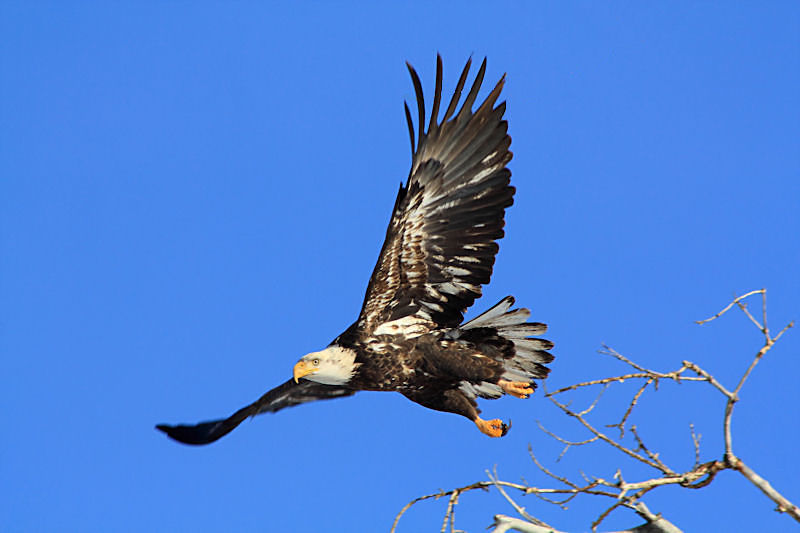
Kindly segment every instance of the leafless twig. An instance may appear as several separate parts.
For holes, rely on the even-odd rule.
[[[733,408],[746,381],[758,363],[794,323],[790,322],[775,337],[771,336],[767,324],[766,289],[759,289],[735,298],[718,313],[697,323],[703,325],[718,319],[736,305],[764,336],[764,344],[758,351],[733,390],[729,390],[710,373],[693,362],[684,361],[679,369],[665,373],[647,369],[607,346],[601,353],[612,357],[631,367],[636,372],[578,383],[544,394],[560,411],[579,422],[590,434],[589,438],[579,441],[566,439],[539,425],[541,430],[565,446],[558,460],[571,448],[603,442],[632,459],[655,470],[658,474],[650,479],[628,482],[619,469],[611,481],[582,474],[583,482],[577,483],[554,473],[541,464],[529,446],[530,457],[542,473],[559,484],[560,488],[543,488],[500,480],[495,471],[487,474],[490,480],[417,498],[405,506],[397,516],[391,531],[394,532],[400,517],[412,506],[421,501],[449,496],[442,533],[449,523],[453,532],[454,509],[461,494],[471,490],[495,488],[526,521],[496,514],[494,526],[496,533],[514,529],[518,531],[540,533],[547,531],[558,532],[530,514],[512,498],[507,488],[524,495],[532,494],[545,501],[565,508],[566,503],[582,494],[610,498],[615,501],[592,522],[593,532],[615,509],[626,508],[634,511],[647,522],[628,531],[640,533],[680,533],[679,529],[662,517],[649,511],[641,499],[649,492],[665,485],[676,485],[690,489],[700,489],[710,484],[721,470],[733,470],[739,472],[777,505],[777,510],[800,522],[800,510],[734,454],[731,427]],[[656,390],[663,379],[675,382],[707,382],[726,398],[723,420],[724,451],[721,459],[700,464],[700,437],[690,424],[695,462],[690,470],[681,471],[666,464],[656,451],[646,446],[635,425],[629,427],[636,447],[623,443],[628,422],[639,401],[651,384]],[[619,438],[614,440],[589,419],[603,394],[611,385],[636,380],[643,382],[634,394],[619,422],[604,427],[619,429]],[[601,387],[595,399],[583,410],[573,409],[569,401],[560,400],[561,395],[592,387]],[[762,321],[757,320],[747,308],[745,299],[756,294],[762,294]]]
[[[731,308],[739,302],[752,295],[760,293],[765,294],[766,289],[760,289],[751,291],[741,296],[735,298],[724,308],[721,311],[709,318],[697,321],[696,320],[696,324],[701,325],[712,321],[720,317],[725,313]]]
[[[695,457],[694,467],[696,468],[699,464],[700,460],[700,441],[701,435],[695,433],[694,424],[690,424],[690,428],[693,445],[694,445]]]

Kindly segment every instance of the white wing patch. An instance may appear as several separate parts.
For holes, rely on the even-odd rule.
[[[410,315],[405,317],[381,324],[373,332],[374,335],[402,335],[408,338],[414,338],[429,332],[431,324],[429,320],[416,315]]]

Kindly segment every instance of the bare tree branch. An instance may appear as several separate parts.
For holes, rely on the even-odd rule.
[[[582,413],[577,413],[573,411],[565,404],[561,403],[555,399],[555,394],[547,394],[546,397],[566,414],[576,419],[588,430],[595,436],[621,452],[630,456],[637,460],[654,468],[661,470],[662,466],[637,453],[637,452],[617,442],[600,431],[587,421]],[[672,471],[667,469],[666,473],[672,473]],[[546,392],[546,385],[543,385],[543,388]]]
[[[543,426],[540,421],[537,420],[537,425],[539,426],[540,430],[565,445],[562,451],[557,458],[556,462],[560,461],[560,460],[569,449],[570,447],[575,446],[579,446],[589,444],[599,439],[599,437],[595,436],[585,440],[581,441],[570,441],[550,431]]]
[[[700,460],[700,440],[701,436],[700,434],[696,434],[694,428],[694,424],[690,424],[690,428],[692,440],[694,446],[695,454],[695,459],[694,466],[696,469],[699,464]]]
[[[769,498],[778,504],[776,511],[789,514],[800,522],[800,509],[774,489],[768,481],[762,478],[753,471],[738,458],[733,458],[732,468],[738,471],[749,480],[765,494]]]
[[[620,439],[624,438],[624,432],[625,424],[633,409],[637,403],[639,399],[644,392],[647,387],[654,381],[654,377],[650,379],[646,380],[644,384],[640,387],[639,391],[635,394],[620,422],[616,424],[607,425],[606,427],[612,428],[617,427],[620,431]]]
[[[529,522],[539,526],[552,529],[552,527],[542,521],[535,518],[527,513],[524,507],[522,507],[513,500],[504,489],[497,476],[496,468],[495,466],[493,474],[487,471],[487,475],[497,489],[519,514],[528,520]]]
[[[546,477],[558,483],[560,488],[545,488],[499,480],[496,470],[487,473],[489,480],[417,498],[408,503],[396,517],[391,531],[394,532],[401,516],[416,503],[429,499],[449,498],[441,532],[445,532],[448,524],[454,533],[454,511],[460,495],[471,490],[495,488],[525,520],[495,514],[494,533],[501,533],[512,530],[528,533],[560,532],[530,514],[512,498],[507,489],[513,490],[522,495],[533,494],[542,500],[565,509],[568,502],[580,495],[609,498],[614,501],[591,523],[594,532],[611,513],[622,508],[631,509],[645,520],[644,524],[620,533],[680,533],[679,529],[661,516],[652,513],[641,499],[649,492],[665,485],[676,485],[689,489],[700,489],[709,485],[720,471],[733,470],[740,473],[776,504],[778,512],[785,513],[800,522],[800,510],[734,454],[731,424],[734,407],[744,385],[758,363],[794,323],[790,322],[775,336],[771,337],[767,324],[766,289],[759,289],[735,298],[718,313],[696,323],[703,325],[718,319],[736,305],[764,336],[764,344],[758,351],[733,390],[729,390],[710,373],[693,362],[683,361],[680,369],[665,373],[647,369],[607,346],[600,353],[612,357],[633,368],[636,372],[578,383],[549,392],[544,388],[545,395],[560,411],[579,422],[591,435],[586,440],[570,440],[556,434],[537,422],[543,432],[565,446],[556,462],[570,449],[603,442],[630,458],[655,470],[657,475],[649,479],[627,482],[619,468],[611,481],[581,473],[582,483],[577,483],[552,472],[540,463],[529,444],[529,453],[533,462]],[[623,443],[626,427],[640,399],[651,384],[656,391],[661,380],[708,383],[725,397],[723,421],[724,451],[721,459],[700,463],[700,436],[690,424],[694,455],[694,463],[691,469],[682,472],[666,464],[656,451],[646,446],[635,424],[629,427],[636,447]],[[604,425],[619,430],[619,437],[615,440],[589,420],[605,391],[611,386],[637,380],[642,380],[618,423]],[[584,410],[572,409],[571,402],[558,399],[561,395],[592,387],[601,387],[595,398]],[[745,299],[756,294],[762,294],[762,322],[758,321],[747,308]]]
[[[528,522],[515,518],[503,515],[494,515],[494,522],[492,525],[494,533],[504,533],[508,531],[518,531],[524,533],[565,533],[546,526],[541,526],[534,523]]]
[[[701,325],[712,321],[720,317],[740,301],[754,294],[758,294],[760,293],[765,294],[767,289],[760,289],[751,291],[741,296],[737,297],[724,308],[719,312],[713,316],[709,318],[697,321],[696,320],[696,324]]]

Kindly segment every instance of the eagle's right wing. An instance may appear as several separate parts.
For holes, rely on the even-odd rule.
[[[239,410],[228,418],[200,423],[195,425],[179,425],[173,426],[160,424],[155,427],[175,440],[187,444],[197,445],[208,444],[217,440],[233,430],[248,417],[267,412],[276,412],[284,408],[312,401],[342,397],[352,395],[355,391],[341,387],[321,384],[306,380],[302,380],[298,383],[291,379],[283,384],[269,391],[255,402]]]
[[[514,188],[510,184],[510,171],[505,167],[512,157],[506,122],[503,118],[505,103],[496,104],[503,86],[502,78],[476,110],[472,110],[484,76],[486,65],[485,59],[459,111],[458,105],[471,62],[467,62],[450,103],[440,121],[438,116],[442,98],[442,61],[437,55],[436,84],[432,109],[427,128],[423,94],[418,74],[408,65],[415,89],[419,119],[419,133],[415,135],[410,111],[406,108],[413,155],[412,166],[406,186],[400,188],[382,250],[372,275],[357,326],[363,334],[421,334],[437,327],[455,327],[461,323],[464,311],[481,295],[481,286],[489,282],[498,246],[497,242],[503,235],[505,209],[513,203]]]

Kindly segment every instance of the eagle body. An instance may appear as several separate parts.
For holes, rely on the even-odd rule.
[[[525,322],[530,313],[523,308],[508,312],[515,299],[507,297],[483,315],[460,327],[438,329],[422,335],[406,334],[401,330],[396,333],[359,337],[357,327],[351,327],[331,344],[334,349],[353,350],[355,370],[346,385],[354,390],[395,391],[429,408],[456,413],[472,419],[480,413],[473,400],[475,396],[491,399],[500,397],[503,392],[497,381],[505,378],[510,381],[547,377],[548,369],[543,365],[553,360],[546,350],[552,347],[551,341],[528,338],[546,331],[545,324]],[[316,377],[312,374],[307,377],[313,381]]]
[[[500,420],[481,420],[476,398],[495,399],[506,394],[525,399],[535,390],[534,379],[543,379],[548,375],[552,342],[536,337],[546,331],[545,324],[527,321],[531,313],[525,308],[512,309],[514,297],[508,296],[482,314],[464,324],[464,313],[481,294],[482,286],[489,282],[504,224],[505,209],[512,205],[514,191],[507,166],[512,157],[503,102],[496,104],[504,83],[504,76],[475,111],[473,108],[487,67],[484,59],[463,103],[459,105],[472,60],[465,65],[453,95],[440,120],[443,69],[438,55],[433,105],[428,123],[419,75],[408,65],[416,95],[419,130],[415,130],[409,107],[405,107],[413,158],[408,180],[400,187],[382,248],[372,274],[358,319],[325,349],[305,355],[295,364],[292,378],[225,419],[190,425],[156,425],[175,440],[189,444],[205,444],[215,441],[239,425],[247,417],[311,401],[349,396],[360,390],[399,392],[414,402],[431,409],[459,414],[473,421],[481,432],[496,438],[505,434],[509,427]]]
[[[371,340],[355,359],[360,365],[349,385],[357,390],[396,391],[406,395],[429,387],[433,381],[447,383],[448,388],[456,385],[460,378],[477,377],[482,379],[491,377],[495,372],[492,365],[480,363],[476,358],[480,353],[465,344],[443,338],[442,333],[438,332],[410,339],[378,337]],[[442,352],[447,356],[441,357]]]

